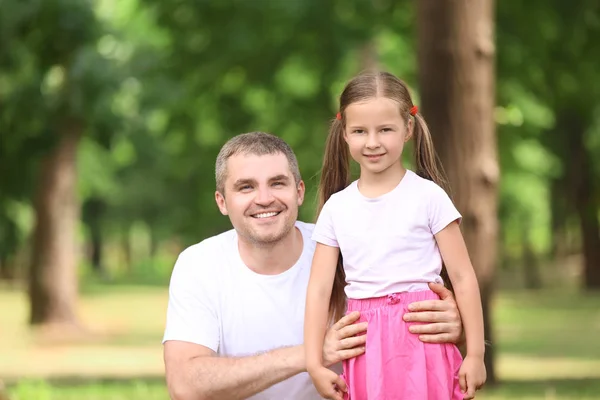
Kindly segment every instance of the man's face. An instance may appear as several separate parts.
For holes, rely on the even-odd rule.
[[[269,155],[236,154],[228,159],[224,194],[217,191],[215,196],[218,207],[223,215],[228,215],[233,226],[241,238],[255,245],[272,245],[283,239],[293,228],[298,215],[298,207],[302,204],[305,190],[303,181],[296,183],[285,155],[280,153]]]

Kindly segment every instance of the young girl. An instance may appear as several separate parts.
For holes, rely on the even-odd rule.
[[[430,134],[424,120],[413,104],[407,86],[392,74],[382,72],[359,75],[348,83],[341,95],[339,111],[328,136],[320,185],[319,215],[312,238],[317,242],[306,300],[305,341],[307,369],[318,392],[326,399],[379,400],[453,400],[473,397],[476,390],[485,383],[483,320],[478,284],[459,227],[461,216],[442,187],[444,181],[438,168]],[[429,281],[441,282],[442,263],[444,263],[454,291],[465,329],[468,353],[463,361],[457,346],[449,344],[425,344],[408,331],[409,324],[402,320],[410,302],[438,298],[428,287]],[[341,317],[344,311],[360,311],[360,321],[368,321],[365,354],[344,362],[342,378],[322,364],[322,346],[327,325]],[[404,145],[415,136],[416,167],[414,172],[403,167],[402,156]],[[350,182],[349,155],[360,165],[360,178]]]

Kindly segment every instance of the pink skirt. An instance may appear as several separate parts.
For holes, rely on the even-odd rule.
[[[408,304],[417,301],[440,298],[431,290],[397,293],[388,296],[366,299],[348,299],[348,311],[361,311],[359,322],[368,321],[366,347],[363,355],[344,361],[342,378],[347,382],[348,390],[344,400],[462,400],[464,396],[460,390],[458,374],[462,361],[462,357],[457,347],[452,344],[430,344],[421,342],[417,335],[409,332],[408,328],[412,323],[405,322],[402,317],[408,310]]]

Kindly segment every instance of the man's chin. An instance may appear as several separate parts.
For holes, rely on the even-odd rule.
[[[272,226],[267,229],[264,229],[268,227],[263,227],[263,229],[257,229],[252,231],[250,236],[252,241],[258,244],[268,245],[272,245],[280,241],[289,233],[290,229],[285,227],[277,226]]]
[[[258,232],[253,232],[253,238],[255,242],[268,244],[272,244],[277,242],[281,240],[285,236],[285,232],[280,228],[272,231]]]

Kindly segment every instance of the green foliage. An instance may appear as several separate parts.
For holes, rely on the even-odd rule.
[[[566,190],[552,195],[551,186],[558,182],[569,182],[568,170],[574,161],[569,151],[573,144],[572,129],[577,129],[573,122],[560,122],[566,118],[585,127],[589,138],[598,135],[592,117],[598,108],[598,75],[594,60],[600,53],[600,47],[596,38],[600,32],[599,6],[596,2],[586,1],[570,4],[558,1],[534,1],[524,3],[499,2],[497,10],[498,72],[498,111],[495,118],[498,123],[500,157],[503,170],[501,197],[501,216],[505,255],[519,258],[524,243],[532,243],[537,255],[549,254],[552,249],[553,223],[561,225],[560,221],[552,221],[552,207],[568,214],[564,205],[569,203],[568,184],[559,184]],[[599,160],[600,151],[588,139],[587,148],[593,160]]]
[[[23,223],[23,212],[14,213],[15,207],[30,210],[39,160],[51,148],[64,117],[76,117],[85,123],[85,134],[78,153],[79,194],[82,205],[83,239],[88,243],[93,232],[100,232],[107,254],[143,222],[157,244],[179,239],[176,249],[231,227],[214,205],[214,159],[222,143],[237,133],[259,130],[275,133],[290,143],[297,153],[308,194],[299,218],[313,222],[317,184],[328,125],[337,110],[337,98],[348,78],[375,60],[407,81],[418,104],[417,70],[414,5],[404,2],[359,0],[350,3],[339,0],[182,2],[174,0],[22,1],[10,0],[0,3],[0,232],[0,255],[3,260],[24,247],[33,222]],[[565,177],[568,160],[563,153],[570,134],[556,127],[560,116],[575,114],[588,125],[586,144],[593,158],[596,176],[600,176],[599,89],[594,55],[598,53],[598,4],[588,0],[573,4],[535,0],[525,3],[499,2],[497,6],[498,104],[496,112],[500,161],[502,169],[500,214],[504,257],[519,259],[527,242],[540,257],[549,253],[552,246],[552,183]]]
[[[87,254],[79,274],[86,290],[108,276],[110,284],[138,282],[166,286],[175,256],[181,248],[232,227],[214,204],[214,161],[221,144],[238,133],[260,130],[274,133],[285,139],[296,151],[308,192],[299,218],[314,221],[316,191],[328,125],[338,109],[337,98],[348,78],[375,61],[410,84],[415,101],[419,103],[414,3],[385,0],[288,0],[183,2],[179,0],[5,0],[0,3],[0,263],[20,259],[17,253],[27,251],[34,223],[33,202],[40,159],[52,148],[66,118],[82,122],[85,132],[78,151],[78,193],[82,205],[81,238]],[[500,197],[501,256],[513,270],[529,248],[540,258],[551,257],[557,209],[562,211],[569,193],[555,194],[555,185],[569,180],[573,121],[585,127],[584,145],[593,163],[594,178],[600,177],[600,81],[598,74],[600,11],[597,1],[585,0],[573,4],[558,0],[497,3],[497,107],[495,115],[502,175]],[[576,327],[590,317],[587,299],[579,312],[554,304],[542,310],[529,298],[517,297],[522,303],[499,307],[500,352],[529,357],[545,352],[559,357],[569,354],[584,358],[587,347],[550,335],[553,325],[570,318]],[[15,399],[74,399],[165,398],[164,385],[153,381],[89,383],[63,386],[42,381],[24,381],[10,389]],[[582,398],[600,390],[596,382],[551,380],[540,382],[512,382],[482,398],[543,398],[555,388],[559,398]],[[93,274],[89,249],[93,238],[100,238],[106,276]],[[572,230],[573,213],[565,210],[567,230]],[[559,275],[544,264],[542,274]],[[572,370],[568,362],[560,368]]]
[[[110,103],[112,94],[120,79],[118,69],[97,51],[96,42],[103,28],[96,18],[90,1],[49,0],[45,1],[5,1],[1,3],[0,29],[5,43],[0,48],[0,80],[3,84],[0,93],[0,129],[3,133],[0,139],[0,237],[4,238],[0,244],[3,261],[11,257],[23,245],[22,234],[23,230],[16,220],[18,216],[11,212],[10,203],[26,201],[30,203],[34,195],[39,162],[55,144],[62,129],[70,121],[80,121],[89,135],[96,142],[83,152],[89,154],[94,145],[106,145],[107,140],[119,126],[119,119],[111,110]],[[82,194],[89,194],[96,188],[107,187],[107,178],[105,173],[104,180],[81,188]]]

